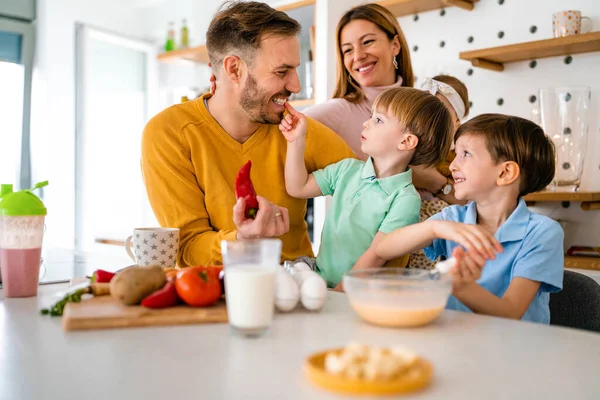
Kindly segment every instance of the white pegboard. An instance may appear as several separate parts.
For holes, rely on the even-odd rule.
[[[544,39],[552,37],[551,18],[553,12],[565,9],[580,9],[594,21],[594,25],[600,28],[600,0],[573,0],[568,2],[556,0],[505,0],[501,6],[499,0],[481,0],[471,12],[454,7],[445,9],[443,17],[440,10],[419,14],[417,22],[413,15],[398,19],[409,43],[418,87],[424,78],[441,73],[453,74],[467,85],[473,106],[469,117],[488,112],[506,113],[532,119],[532,110],[536,105],[529,102],[532,95],[538,97],[538,89],[545,87],[574,86],[589,86],[593,89],[592,115],[597,116],[599,108],[598,102],[600,83],[600,53],[574,54],[570,65],[564,62],[565,57],[555,57],[536,60],[536,68],[530,68],[530,60],[506,64],[503,73],[472,67],[469,62],[458,59],[458,53],[464,51]],[[591,119],[588,151],[582,187],[600,189],[600,151],[595,151],[598,146],[599,125],[597,117]],[[532,26],[536,27],[535,34],[530,31]],[[499,38],[498,32],[504,32],[503,38]],[[467,42],[469,37],[473,38],[472,43]],[[442,40],[446,45],[440,47]],[[502,105],[497,104],[502,98]]]
[[[459,52],[524,42],[552,38],[552,14],[557,11],[569,10],[581,10],[582,14],[592,19],[595,31],[600,29],[600,0],[480,0],[471,12],[454,7],[419,14],[417,19],[413,14],[398,19],[410,46],[417,87],[428,77],[443,73],[454,75],[466,84],[473,106],[467,119],[488,112],[516,115],[534,120],[532,110],[538,105],[530,102],[531,95],[539,97],[538,90],[545,87],[588,86],[592,88],[591,117],[587,151],[581,186],[581,190],[600,190],[600,52],[573,55],[570,64],[565,64],[565,56],[537,59],[535,68],[530,67],[530,60],[506,64],[503,73],[472,67],[470,63],[459,59]],[[535,210],[565,222],[566,245],[600,245],[600,211],[582,211],[576,203],[566,209],[557,204],[538,206]],[[502,105],[498,105],[498,99],[502,99]],[[444,40],[444,47],[439,46]]]

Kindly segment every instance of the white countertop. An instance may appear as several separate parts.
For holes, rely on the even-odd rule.
[[[411,329],[385,329],[364,324],[351,310],[344,295],[330,292],[327,305],[321,313],[310,313],[300,309],[290,314],[276,314],[271,333],[260,339],[247,339],[233,336],[226,324],[72,332],[63,333],[59,319],[40,316],[38,311],[48,294],[63,289],[65,285],[40,286],[40,297],[27,299],[4,299],[0,291],[0,399],[20,400],[113,399],[229,399],[344,399],[349,397],[329,393],[311,385],[305,377],[302,368],[303,361],[310,353],[346,345],[350,340],[378,346],[406,345],[434,363],[433,384],[421,393],[403,397],[423,399],[594,399],[600,398],[600,334],[456,312],[446,311],[433,325]]]

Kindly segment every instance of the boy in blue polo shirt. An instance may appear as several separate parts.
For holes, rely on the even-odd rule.
[[[366,162],[355,159],[346,159],[308,175],[304,159],[306,124],[306,118],[288,105],[289,114],[281,121],[280,129],[288,141],[285,171],[286,188],[289,195],[298,198],[311,198],[323,195],[332,195],[332,201],[327,214],[321,238],[321,244],[316,261],[316,270],[324,279],[329,287],[343,290],[340,283],[344,273],[351,269],[380,267],[387,261],[375,255],[375,247],[386,234],[398,228],[418,222],[421,203],[420,197],[412,183],[412,173],[408,165],[436,165],[449,151],[452,135],[452,118],[446,106],[437,98],[429,93],[405,87],[385,90],[374,101],[372,118],[365,122],[361,138],[361,150],[370,156]]]
[[[385,258],[395,257],[425,247],[424,252],[430,259],[449,258],[459,244],[467,249],[470,256],[462,261],[472,267],[485,267],[476,281],[467,279],[453,286],[453,293],[446,308],[549,324],[549,293],[560,291],[562,286],[564,263],[562,229],[558,223],[544,216],[533,213],[527,208],[523,196],[543,189],[552,181],[555,170],[554,147],[539,126],[525,119],[497,114],[484,114],[470,120],[459,128],[455,137],[456,158],[450,166],[455,182],[455,198],[472,201],[464,206],[451,206],[422,223],[397,230],[386,237],[377,250],[377,254]]]

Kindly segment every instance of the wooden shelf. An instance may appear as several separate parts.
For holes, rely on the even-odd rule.
[[[600,210],[600,192],[580,191],[576,192],[568,191],[557,191],[548,190],[540,192],[534,193],[528,195],[524,198],[528,205],[533,205],[538,202],[581,202],[581,208],[586,211],[595,210]]]
[[[480,0],[381,0],[376,3],[388,8],[396,17],[399,17],[409,15],[439,9],[446,7],[454,6],[462,8],[466,10],[471,10],[474,8],[474,4]]]
[[[593,32],[589,33],[559,38],[554,38],[536,41],[478,50],[463,52],[460,53],[460,59],[470,61],[473,66],[499,71],[503,71],[505,63],[557,56],[600,51],[600,32]]]
[[[179,60],[185,60],[203,64],[209,64],[209,59],[206,45],[201,45],[184,49],[179,49],[168,52],[164,52],[158,55],[157,58],[159,62],[175,62]],[[279,7],[275,9],[286,12],[302,7],[314,5],[317,0],[302,0],[292,3],[283,5]]]
[[[192,47],[189,48],[176,50],[159,54],[157,58],[159,62],[175,62],[179,60],[186,60],[195,62],[199,63],[208,64],[209,61],[207,49],[205,45],[200,46]]]
[[[291,3],[276,7],[275,8],[280,11],[286,12],[299,8],[307,6],[315,5],[316,4],[316,0],[301,0]]]
[[[573,269],[577,269],[594,270],[600,271],[600,257],[593,257],[573,256],[565,255],[565,268]]]
[[[600,192],[596,192],[580,191],[576,192],[566,191],[554,191],[548,190],[530,194],[524,197],[526,201],[537,202],[560,202],[564,201],[583,202],[595,202],[600,201]]]
[[[315,104],[315,100],[313,99],[301,99],[297,100],[293,100],[288,102],[295,108],[305,107],[310,106]]]
[[[125,241],[123,240],[114,239],[106,238],[95,238],[95,242],[97,243],[104,244],[113,245],[123,247],[125,247]]]

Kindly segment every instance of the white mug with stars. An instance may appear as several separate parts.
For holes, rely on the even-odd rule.
[[[133,235],[128,237],[125,242],[125,248],[130,258],[139,266],[158,265],[165,267],[175,267],[179,245],[179,229],[175,228],[138,228],[133,230]]]
[[[589,17],[582,16],[581,10],[566,10],[565,11],[555,12],[552,17],[552,24],[554,36],[557,38],[577,35],[590,32],[593,28],[592,21]],[[588,29],[584,32],[582,32],[582,20],[586,20],[589,24]]]

